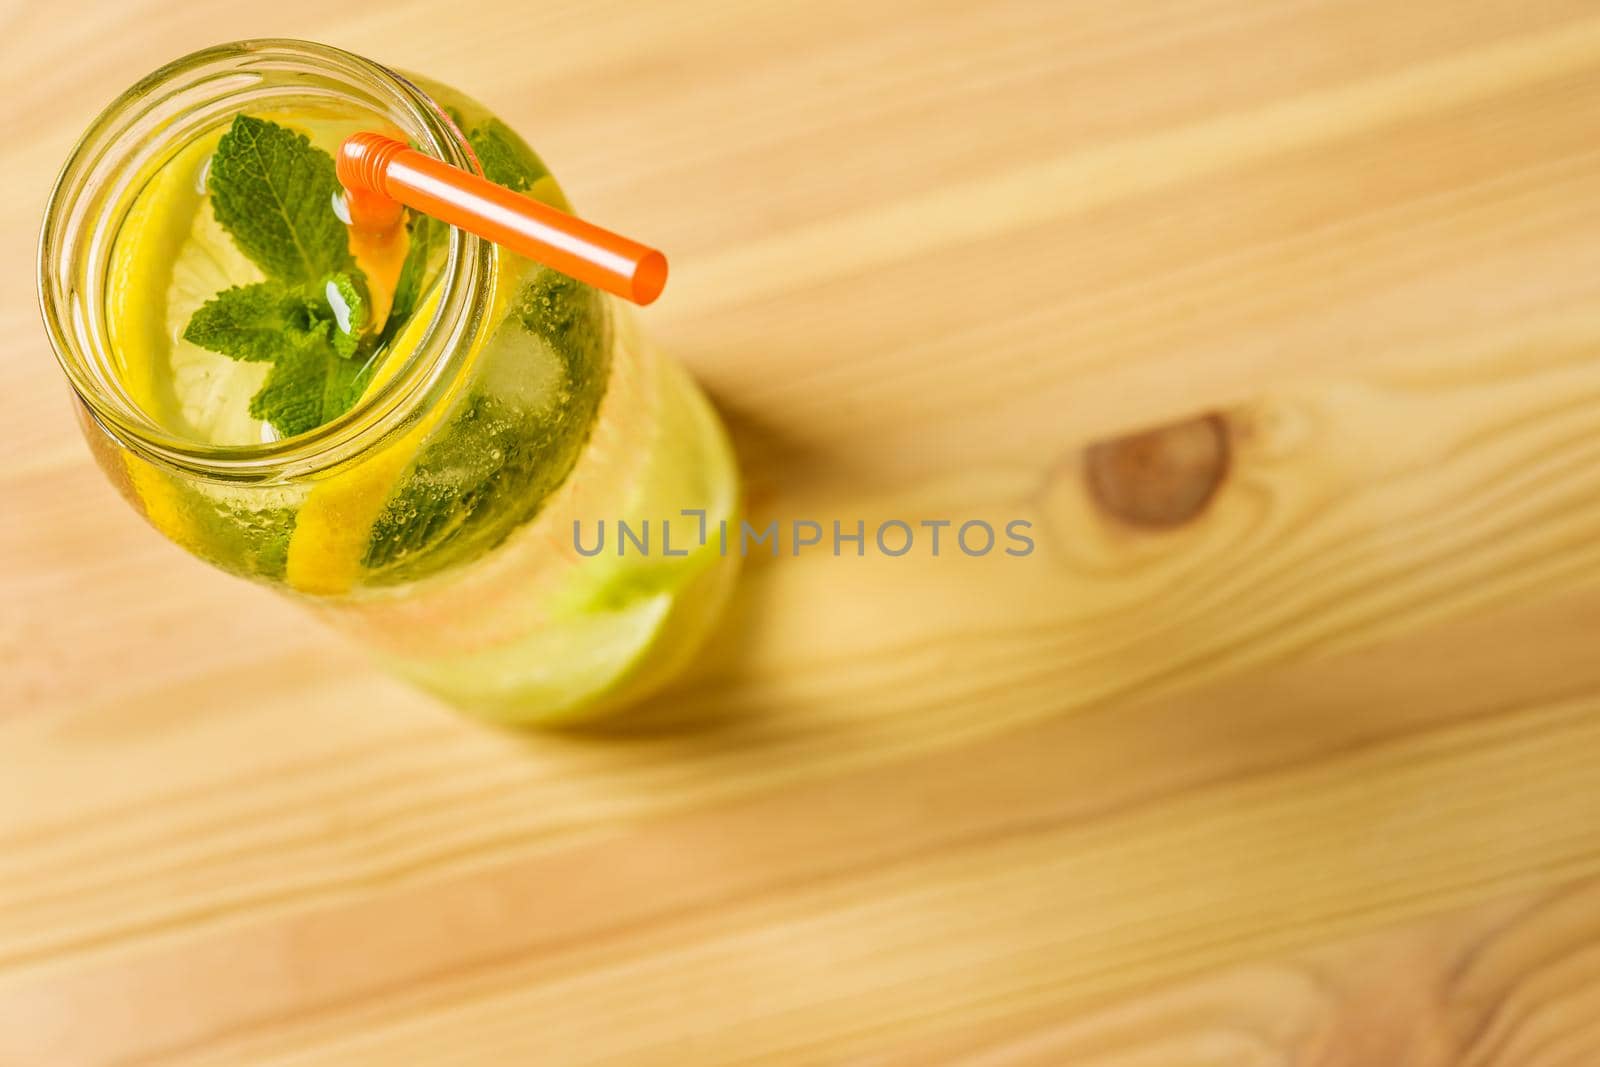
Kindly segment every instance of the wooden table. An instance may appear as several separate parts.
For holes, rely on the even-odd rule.
[[[1600,1061],[1600,260],[1600,11],[1591,0],[1141,0],[1135,3],[507,3],[445,11],[430,3],[102,4],[88,18],[13,0],[4,13],[0,412],[10,445],[0,496],[0,1065],[415,1064],[1233,1065],[1563,1067]],[[103,482],[77,435],[33,305],[33,244],[47,188],[75,136],[112,95],[163,60],[217,40],[272,33],[317,37],[467,88],[526,130],[592,215],[671,250],[675,281],[645,324],[704,380],[733,425],[757,520],[1028,519],[1039,545],[1032,556],[752,559],[727,625],[688,679],[611,735],[525,736],[480,727],[387,680],[286,603],[196,564],[142,525]]]

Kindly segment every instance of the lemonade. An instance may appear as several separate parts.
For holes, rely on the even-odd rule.
[[[299,599],[366,645],[385,665],[456,704],[508,720],[548,722],[595,714],[638,696],[668,678],[696,648],[724,601],[735,562],[695,535],[736,513],[737,483],[730,448],[714,414],[688,376],[642,341],[629,315],[609,297],[567,276],[411,212],[386,233],[353,229],[333,169],[333,152],[354,131],[379,131],[565,211],[569,202],[538,156],[501,120],[462,94],[317,45],[257,41],[198,53],[153,75],[102,115],[65,169],[45,225],[40,286],[56,349],[81,399],[86,436],[106,473],[158,530],[198,557]],[[577,523],[669,523],[683,554],[579,554]]]

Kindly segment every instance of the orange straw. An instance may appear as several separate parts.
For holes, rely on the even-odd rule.
[[[345,140],[337,156],[337,176],[345,188],[353,227],[382,232],[398,223],[402,204],[503,246],[572,277],[645,306],[658,298],[667,278],[667,260],[662,253],[407,147],[405,143],[374,133],[356,133]]]

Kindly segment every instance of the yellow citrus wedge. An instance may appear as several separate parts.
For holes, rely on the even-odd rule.
[[[428,436],[448,412],[469,375],[463,367],[445,396],[398,438],[379,451],[364,456],[318,483],[302,503],[289,545],[286,574],[288,585],[304,593],[327,596],[349,592],[358,577],[372,528],[390,494]],[[363,394],[368,396],[395,376],[419,343],[439,305],[440,290],[436,287],[416,310]],[[476,348],[469,356],[469,361],[476,358]],[[499,310],[499,293],[493,307]]]
[[[118,375],[130,399],[158,423],[195,432],[186,413],[201,421],[214,406],[207,401],[227,385],[219,380],[230,368],[209,366],[219,358],[187,345],[205,358],[193,361],[191,352],[174,353],[174,340],[183,327],[177,316],[192,310],[230,282],[228,270],[248,279],[256,269],[237,250],[204,205],[201,174],[221,134],[196,140],[157,172],[140,193],[120,229],[111,256],[107,305],[110,347]],[[125,452],[123,462],[149,522],[176,543],[196,554],[206,555],[200,532],[171,474],[135,455]],[[259,380],[262,369],[234,363]],[[191,393],[188,404],[180,396],[184,387]]]

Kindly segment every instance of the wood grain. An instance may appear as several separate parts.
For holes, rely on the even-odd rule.
[[[19,2],[0,9],[7,157],[0,201],[0,412],[17,445],[0,482],[0,1064],[963,1064],[1563,1067],[1600,1061],[1600,290],[1600,15],[1587,1],[1141,0],[1137,3],[488,4],[446,27],[422,0],[338,7],[286,0],[265,16],[236,5],[101,4],[74,20]],[[33,304],[31,246],[53,172],[95,109],[163,59],[218,40],[270,34],[316,37],[464,87],[526,131],[593,215],[670,250],[675,279],[645,324],[706,382],[733,427],[757,521],[1030,520],[1033,555],[752,558],[727,623],[685,681],[614,729],[549,737],[495,731],[454,716],[382,677],[287,604],[195,564],[128,514],[79,443]],[[1216,429],[1220,469],[1132,434],[1184,422]],[[1119,492],[1096,492],[1091,467],[1110,455]],[[1182,522],[1137,520],[1176,499]]]

